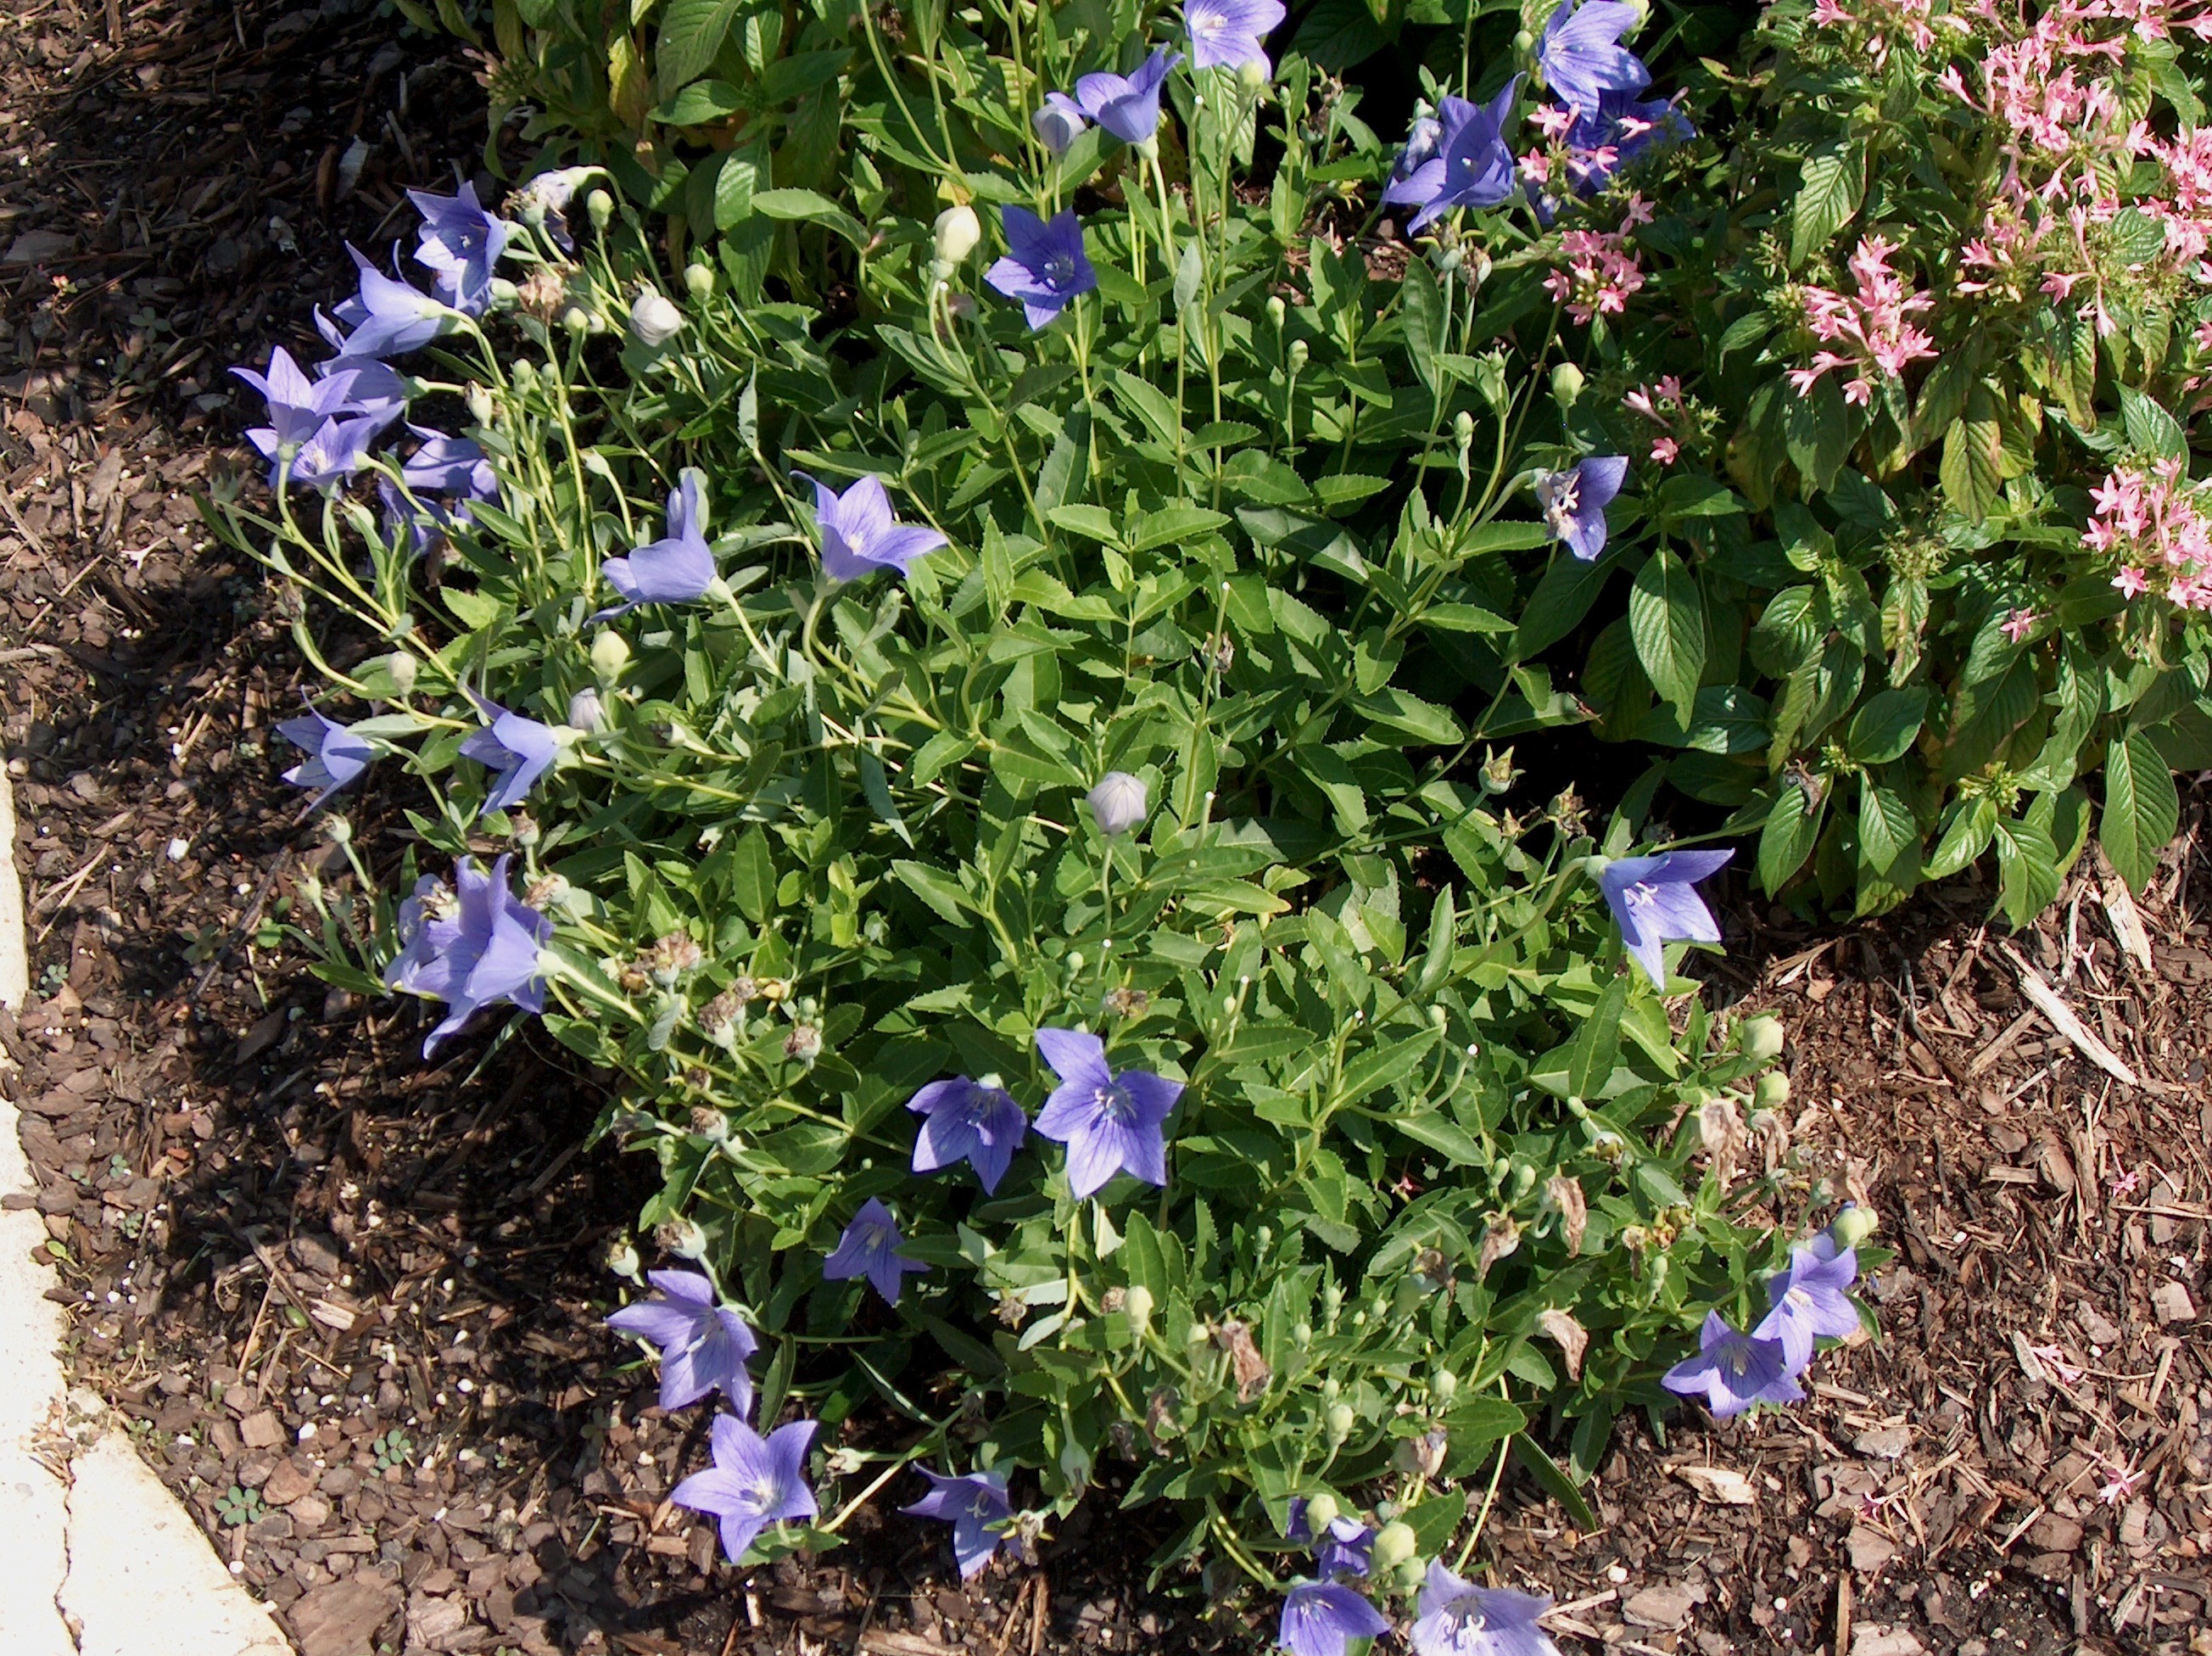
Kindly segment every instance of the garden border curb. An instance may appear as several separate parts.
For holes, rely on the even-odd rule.
[[[10,1560],[9,1590],[0,1593],[0,1650],[19,1656],[140,1656],[148,1648],[149,1616],[159,1612],[164,1656],[290,1656],[291,1647],[266,1610],[230,1578],[190,1513],[142,1461],[127,1437],[112,1429],[97,1398],[67,1391],[58,1354],[64,1328],[58,1307],[45,1295],[55,1278],[37,1259],[48,1236],[40,1212],[0,1209],[0,1556]],[[0,767],[0,1005],[18,1011],[28,997],[27,950],[21,887],[13,861],[15,823],[9,779]],[[36,1194],[13,1102],[0,1093],[0,1192]]]

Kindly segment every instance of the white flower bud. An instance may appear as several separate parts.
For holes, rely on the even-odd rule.
[[[1290,372],[1294,374],[1303,371],[1310,359],[1310,347],[1304,339],[1293,340],[1288,348],[1287,357]]]
[[[1131,1334],[1141,1336],[1148,1327],[1154,1307],[1154,1297],[1149,1290],[1140,1284],[1128,1288],[1123,1302],[1123,1310]]]
[[[465,400],[473,421],[480,427],[490,426],[494,415],[494,403],[489,389],[479,384],[471,382],[465,389]]]
[[[395,695],[403,697],[411,693],[416,681],[419,667],[418,660],[408,651],[398,649],[386,658],[385,667],[392,685]]]
[[[1340,1514],[1340,1507],[1338,1499],[1332,1492],[1325,1490],[1308,1499],[1304,1513],[1309,1533],[1318,1538],[1324,1534]]]
[[[1561,362],[1555,367],[1551,376],[1551,389],[1555,400],[1562,409],[1571,408],[1579,399],[1585,386],[1585,375],[1578,366],[1571,362]]]
[[[658,348],[674,337],[684,326],[684,317],[672,301],[656,289],[647,289],[636,296],[629,314],[629,332],[647,348]]]
[[[576,729],[589,734],[601,730],[605,724],[605,709],[600,697],[596,689],[586,687],[578,691],[571,697],[566,723]]]
[[[1787,1075],[1778,1071],[1771,1071],[1759,1076],[1754,1086],[1754,1105],[1760,1109],[1777,1109],[1788,1102],[1791,1094],[1791,1085]]]
[[[614,202],[610,193],[603,189],[594,189],[586,195],[586,210],[591,222],[595,229],[604,230],[611,221],[614,210]]]
[[[1831,1236],[1839,1247],[1854,1249],[1871,1237],[1878,1228],[1878,1218],[1870,1209],[1854,1203],[1846,1205],[1827,1227]]]
[[[1126,772],[1111,771],[1089,793],[1088,802],[1097,826],[1109,837],[1119,837],[1139,825],[1145,819],[1149,806],[1146,787],[1140,779]]]
[[[1740,1048],[1744,1056],[1757,1062],[1768,1062],[1780,1056],[1784,1045],[1784,1032],[1781,1020],[1771,1014],[1762,1014],[1747,1020],[1741,1026],[1739,1038]]]
[[[964,262],[980,243],[982,233],[980,220],[972,207],[963,204],[947,208],[936,217],[933,228],[935,258],[940,266],[947,271]]]
[[[1410,1526],[1401,1521],[1395,1521],[1382,1526],[1376,1535],[1371,1553],[1373,1566],[1385,1569],[1414,1556],[1418,1550],[1418,1540]]]

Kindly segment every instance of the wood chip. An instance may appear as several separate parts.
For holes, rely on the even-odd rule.
[[[2131,1086],[2141,1087],[2144,1084],[2131,1067],[2087,1027],[2035,969],[2008,941],[2000,945],[2014,966],[2021,990],[2055,1029],[2101,1070]]]
[[[2154,970],[2150,940],[2126,884],[2107,864],[2100,867],[2099,880],[2099,896],[2111,930],[2123,952],[2138,971],[2147,975]]]
[[[1747,1506],[1755,1503],[1756,1491],[1750,1480],[1742,1474],[1730,1469],[1704,1465],[1687,1465],[1674,1468],[1676,1476],[1690,1484],[1705,1500],[1721,1504]]]

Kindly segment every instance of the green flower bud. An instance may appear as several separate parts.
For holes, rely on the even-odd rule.
[[[1471,411],[1462,410],[1454,417],[1454,430],[1455,440],[1462,449],[1471,445],[1474,440],[1475,427]]]
[[[1394,1521],[1381,1527],[1375,1537],[1371,1554],[1372,1564],[1378,1568],[1388,1569],[1414,1556],[1418,1550],[1418,1541],[1411,1526],[1401,1521]]]
[[[572,335],[581,335],[591,331],[592,318],[583,308],[572,305],[564,309],[559,319],[561,326]]]
[[[1831,1235],[1840,1248],[1856,1248],[1871,1237],[1879,1227],[1878,1217],[1870,1209],[1852,1202],[1841,1209],[1828,1227]]]
[[[1389,1586],[1391,1591],[1400,1593],[1409,1593],[1417,1590],[1423,1585],[1425,1575],[1424,1565],[1419,1558],[1409,1558],[1400,1562],[1389,1570]]]
[[[1771,1062],[1781,1055],[1784,1044],[1784,1031],[1780,1020],[1771,1014],[1762,1014],[1745,1021],[1739,1030],[1739,1048],[1746,1057],[1759,1062]]]
[[[1086,957],[1081,950],[1069,951],[1065,960],[1065,969],[1071,977],[1081,972],[1086,963]]]
[[[713,268],[702,263],[693,262],[684,271],[684,280],[687,291],[695,301],[702,301],[708,297],[714,290],[716,277]]]
[[[495,307],[504,308],[513,306],[519,297],[519,289],[514,282],[503,277],[493,277],[489,283],[488,289],[490,300]]]
[[[1335,1495],[1329,1491],[1324,1490],[1308,1499],[1304,1514],[1309,1532],[1318,1538],[1340,1514],[1340,1506]]]
[[[410,694],[416,682],[420,665],[416,657],[408,651],[399,650],[392,653],[384,662],[386,671],[392,682],[395,695],[403,697]]]
[[[1512,48],[1516,54],[1525,58],[1534,52],[1536,41],[1534,33],[1525,28],[1516,33],[1512,42]]]
[[[1310,1323],[1302,1321],[1293,1326],[1292,1334],[1293,1344],[1301,1349],[1310,1347],[1314,1331]]]
[[[1284,325],[1286,314],[1286,304],[1280,295],[1269,295],[1266,304],[1266,311],[1271,326],[1279,332]]]
[[[1239,66],[1238,79],[1240,86],[1248,93],[1257,93],[1265,89],[1268,84],[1267,72],[1261,59],[1249,58]]]
[[[1431,1394],[1440,1403],[1449,1403],[1455,1395],[1458,1385],[1457,1375],[1449,1369],[1439,1369],[1432,1374],[1430,1383]]]
[[[1551,389],[1555,400],[1562,409],[1571,408],[1579,399],[1585,387],[1585,375],[1578,366],[1571,362],[1562,362],[1555,367],[1551,376]]]
[[[628,664],[630,657],[630,651],[626,641],[619,633],[610,629],[600,631],[591,647],[590,658],[594,672],[603,682],[611,683],[619,677]]]
[[[1759,1077],[1754,1086],[1753,1100],[1755,1106],[1761,1109],[1776,1109],[1789,1102],[1791,1093],[1790,1082],[1787,1075],[1778,1071],[1770,1071]]]
[[[603,231],[606,228],[613,215],[615,204],[610,193],[606,190],[595,188],[587,194],[586,200],[586,211],[593,228]]]
[[[1288,349],[1287,358],[1290,371],[1293,374],[1303,372],[1310,359],[1310,348],[1306,341],[1300,339],[1292,341]]]
[[[1154,1306],[1154,1297],[1147,1288],[1139,1285],[1128,1288],[1123,1304],[1123,1310],[1128,1328],[1133,1335],[1141,1336],[1149,1326]]]
[[[1355,1422],[1354,1412],[1348,1403],[1340,1402],[1329,1407],[1325,1416],[1325,1427],[1328,1440],[1331,1446],[1340,1445],[1348,1438]]]

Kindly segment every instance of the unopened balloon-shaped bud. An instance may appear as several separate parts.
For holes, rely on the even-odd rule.
[[[1094,819],[1102,833],[1112,838],[1127,832],[1143,822],[1148,808],[1147,789],[1142,780],[1127,772],[1111,771],[1090,793],[1087,799]]]
[[[1879,1227],[1878,1217],[1871,1209],[1853,1202],[1845,1206],[1829,1225],[1829,1234],[1839,1248],[1856,1248],[1871,1237]]]
[[[591,647],[590,657],[592,668],[603,683],[611,683],[619,677],[630,660],[630,650],[626,640],[621,634],[610,629],[600,631]]]
[[[1131,1334],[1140,1336],[1148,1329],[1154,1307],[1154,1297],[1149,1289],[1141,1285],[1135,1285],[1127,1289],[1123,1306],[1124,1314]]]
[[[1789,1076],[1778,1071],[1770,1071],[1759,1076],[1754,1086],[1753,1100],[1756,1107],[1767,1110],[1777,1109],[1788,1103],[1792,1093]]]
[[[1394,1521],[1384,1525],[1376,1532],[1372,1547],[1372,1561],[1375,1567],[1387,1569],[1414,1556],[1418,1550],[1418,1540],[1411,1526],[1401,1521]]]
[[[586,207],[590,221],[595,229],[605,231],[613,215],[615,204],[611,194],[604,189],[593,189],[586,197]]]
[[[716,277],[714,269],[706,264],[694,261],[684,269],[684,278],[686,290],[694,300],[703,301],[712,295],[715,288]]]
[[[982,233],[980,220],[972,207],[963,203],[948,208],[937,216],[933,226],[933,248],[935,259],[942,271],[948,273],[967,260],[980,243]]]
[[[640,342],[649,348],[658,348],[674,337],[684,326],[684,315],[672,301],[657,289],[648,289],[640,293],[632,306],[629,316],[630,331]]]
[[[604,728],[605,721],[604,704],[596,689],[586,686],[572,696],[568,712],[567,722],[570,727],[587,734],[597,733]]]
[[[1762,1014],[1748,1020],[1741,1026],[1739,1038],[1740,1050],[1746,1057],[1759,1062],[1767,1062],[1778,1058],[1784,1050],[1784,1032],[1781,1020],[1771,1014]]]
[[[1571,362],[1561,362],[1555,367],[1551,376],[1551,388],[1554,399],[1562,409],[1571,409],[1578,400],[1586,385],[1586,377],[1579,366]]]

